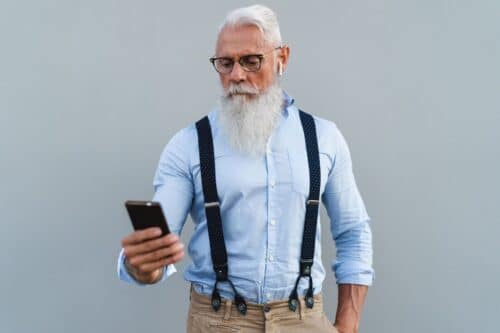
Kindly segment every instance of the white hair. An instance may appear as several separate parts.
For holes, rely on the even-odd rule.
[[[282,40],[278,20],[276,14],[268,7],[261,5],[251,5],[253,6],[238,8],[228,13],[223,23],[219,28],[219,34],[227,26],[252,25],[256,26],[263,33],[264,39],[274,45],[274,47],[281,46]]]

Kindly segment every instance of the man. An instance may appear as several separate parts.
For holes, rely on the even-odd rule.
[[[189,211],[196,226],[188,250],[192,263],[183,276],[192,286],[187,332],[357,332],[362,308],[368,287],[373,279],[371,233],[368,216],[354,179],[349,151],[343,136],[332,122],[308,115],[298,110],[292,98],[280,88],[279,78],[287,68],[290,50],[282,41],[276,16],[268,7],[256,5],[238,9],[228,14],[219,31],[214,57],[211,61],[220,78],[223,91],[219,106],[202,121],[183,129],[172,138],[162,153],[154,181],[155,194],[153,200],[160,202],[172,231],[170,235],[159,237],[160,231],[154,228],[134,232],[124,238],[118,264],[119,278],[132,283],[151,284],[162,281],[175,272],[173,264],[184,258],[184,247],[178,238]],[[339,288],[338,306],[334,326],[327,320],[322,309],[321,289],[325,274],[321,260],[320,231],[317,212],[320,197],[329,215],[332,235],[336,243],[337,257],[333,266]],[[209,201],[210,191],[215,192],[215,200]]]

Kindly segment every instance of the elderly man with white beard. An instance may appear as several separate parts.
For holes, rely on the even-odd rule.
[[[210,59],[220,78],[222,90],[219,106],[205,117],[175,134],[163,151],[154,179],[154,200],[160,203],[172,233],[162,237],[158,227],[134,232],[122,239],[122,249],[118,261],[118,273],[121,280],[140,285],[153,284],[165,280],[176,271],[174,265],[184,257],[184,247],[179,237],[189,212],[196,227],[187,249],[192,262],[184,273],[185,278],[191,285],[187,332],[358,332],[361,312],[368,289],[373,280],[371,230],[368,216],[353,175],[349,150],[342,135],[334,123],[311,115],[298,109],[292,97],[282,90],[279,78],[286,70],[291,49],[282,43],[277,17],[272,10],[260,5],[235,9],[228,14],[219,31],[214,57]],[[332,265],[338,285],[338,304],[334,325],[324,315],[321,289],[326,273],[321,259],[320,227],[318,210],[320,202],[324,204],[330,220],[330,230],[336,245],[336,258]]]

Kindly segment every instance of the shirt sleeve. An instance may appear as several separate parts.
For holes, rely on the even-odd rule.
[[[334,131],[335,152],[333,158],[333,165],[330,171],[322,198],[330,220],[330,228],[336,247],[336,260],[331,264],[338,284],[352,284],[371,285],[374,278],[374,271],[372,267],[372,236],[369,217],[354,178],[350,153],[346,142],[340,131],[335,126]]]
[[[162,153],[154,176],[153,185],[155,193],[152,200],[159,202],[165,215],[170,231],[175,234],[180,235],[193,202],[194,192],[192,177],[190,169],[190,159],[193,148],[193,139],[188,128],[181,131],[174,136],[166,146]],[[127,271],[124,265],[125,255],[122,247],[118,259],[117,268],[119,280],[138,285],[143,285],[134,279]],[[175,265],[168,265],[164,270],[163,278],[158,282],[163,282],[171,275],[176,272]]]

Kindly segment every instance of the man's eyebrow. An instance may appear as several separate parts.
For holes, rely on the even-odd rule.
[[[261,50],[245,50],[242,52],[238,52],[237,54],[233,55],[229,55],[226,53],[222,53],[222,55],[216,55],[213,57],[218,58],[234,58],[243,56],[248,55],[255,55],[262,54],[265,52]]]

